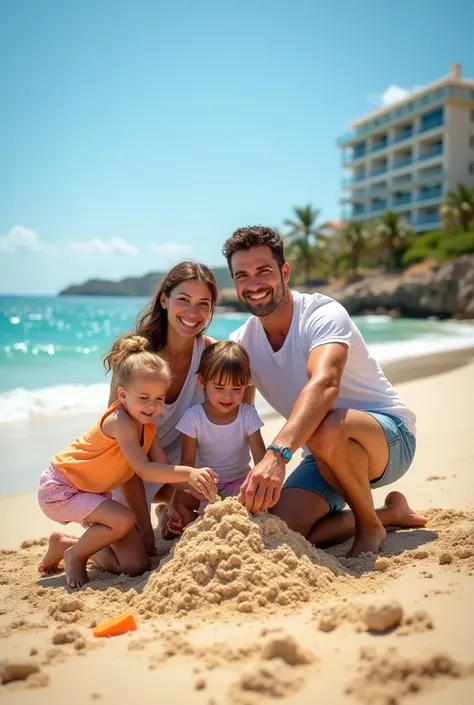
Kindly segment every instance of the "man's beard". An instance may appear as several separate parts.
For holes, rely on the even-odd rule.
[[[278,307],[282,301],[284,296],[284,281],[281,277],[281,284],[277,289],[271,288],[268,289],[269,297],[265,298],[265,303],[260,303],[257,301],[253,301],[247,297],[249,295],[239,297],[241,302],[247,309],[250,313],[257,317],[264,317],[273,313]]]

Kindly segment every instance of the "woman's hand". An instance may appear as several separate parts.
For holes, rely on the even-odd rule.
[[[189,485],[208,500],[213,499],[216,495],[216,490],[218,479],[218,475],[211,469],[207,467],[203,468],[190,468],[190,471],[188,479]]]

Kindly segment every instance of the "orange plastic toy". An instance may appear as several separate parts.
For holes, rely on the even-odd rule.
[[[96,626],[93,631],[93,635],[96,637],[107,637],[121,635],[130,631],[133,631],[137,629],[137,624],[133,615],[128,612],[124,612],[119,615],[111,618]]]

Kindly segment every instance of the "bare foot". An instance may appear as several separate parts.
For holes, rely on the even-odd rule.
[[[385,540],[387,533],[381,522],[369,527],[363,527],[356,529],[354,541],[350,550],[347,554],[347,558],[356,557],[363,553],[377,553],[382,542]]]
[[[74,555],[71,547],[65,551],[64,555],[65,573],[66,573],[67,585],[72,588],[79,588],[84,586],[89,580],[85,563],[77,560]]]
[[[49,573],[58,569],[58,565],[63,558],[66,550],[76,543],[77,539],[65,536],[62,532],[53,532],[49,538],[48,545],[48,549],[42,560],[38,566],[38,571],[41,573]]]
[[[158,521],[158,525],[162,538],[169,540],[173,540],[182,533],[182,529],[178,526],[174,527],[172,523],[170,528],[170,524],[168,512],[168,506],[164,504],[161,504],[156,507],[156,514]]]
[[[393,518],[390,519],[390,526],[406,528],[416,528],[425,526],[427,522],[427,518],[411,509],[404,495],[397,491],[392,491],[387,496],[385,500],[385,505],[393,514]]]
[[[180,501],[179,505],[159,505],[156,510],[156,514],[158,519],[158,524],[162,537],[167,540],[173,540],[182,534],[187,525],[193,522],[197,517],[197,513]]]

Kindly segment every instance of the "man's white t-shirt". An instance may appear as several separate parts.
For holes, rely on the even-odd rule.
[[[252,382],[268,403],[287,420],[298,396],[308,380],[307,365],[310,352],[317,347],[330,343],[341,343],[349,347],[348,356],[340,384],[339,394],[333,409],[352,409],[378,412],[398,417],[412,434],[416,433],[416,415],[407,408],[370,353],[360,332],[342,305],[329,297],[318,293],[310,294],[293,292],[294,310],[289,331],[282,347],[276,353],[270,345],[259,317],[252,316],[238,329],[230,335],[230,339],[242,345],[249,355],[252,373]]]
[[[226,425],[215,424],[209,420],[201,404],[195,405],[188,409],[176,426],[177,430],[190,437],[197,439],[200,466],[209,467],[219,475],[219,486],[239,479],[244,480],[248,473],[250,459],[249,436],[261,428],[263,424],[255,407],[242,403],[239,408],[236,420]]]

